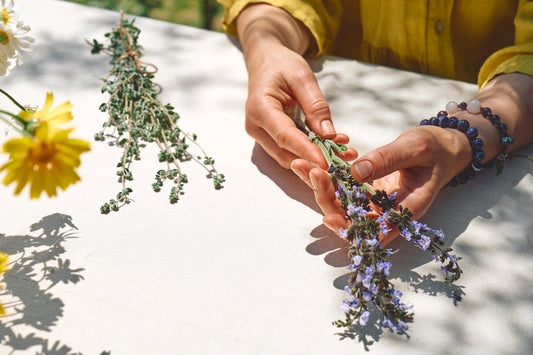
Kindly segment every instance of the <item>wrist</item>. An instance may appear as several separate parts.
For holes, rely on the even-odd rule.
[[[259,3],[247,6],[236,19],[237,31],[245,55],[252,53],[266,45],[281,45],[297,53],[302,55],[306,52],[310,45],[312,37],[310,32],[304,24],[293,17],[283,9],[266,4]]]

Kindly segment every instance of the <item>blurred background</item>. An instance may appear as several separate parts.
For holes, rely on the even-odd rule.
[[[221,21],[223,9],[215,0],[63,0],[82,4],[114,10],[123,10],[127,13],[132,15],[149,17],[162,20],[218,31],[222,31],[221,25]]]

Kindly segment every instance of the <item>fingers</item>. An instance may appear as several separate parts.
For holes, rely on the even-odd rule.
[[[271,98],[262,98],[261,100],[249,99],[247,103],[246,112],[246,121],[245,126],[247,133],[257,141],[269,155],[273,157],[281,166],[288,169],[292,160],[299,158],[303,158],[325,168],[327,164],[319,148],[310,141],[307,135],[298,129],[292,119],[286,115],[280,103]]]
[[[319,88],[318,83],[314,74],[308,66],[302,66],[300,70],[296,71],[288,82],[289,88],[293,96],[300,106],[305,116],[309,127],[318,135],[323,138],[331,139],[335,138],[336,134],[334,126],[331,117],[329,106],[324,96]]]
[[[351,172],[355,179],[362,182],[365,182],[381,178],[396,171],[424,164],[427,159],[427,145],[430,143],[416,137],[413,131],[407,131],[398,137],[395,141],[371,151],[366,154],[353,164],[351,168]]]

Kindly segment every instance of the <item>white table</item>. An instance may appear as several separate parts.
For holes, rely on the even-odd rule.
[[[533,346],[533,249],[532,230],[533,165],[525,159],[513,159],[497,179],[492,170],[463,187],[444,190],[422,221],[445,230],[448,241],[463,258],[464,274],[459,283],[467,295],[463,303],[454,308],[441,281],[438,266],[419,250],[405,244],[392,260],[394,281],[415,306],[415,321],[407,338],[371,328],[350,338],[341,336],[331,322],[344,316],[340,307],[347,270],[346,245],[321,225],[321,217],[310,190],[291,173],[280,168],[245,134],[243,121],[247,79],[241,52],[226,35],[138,17],[145,60],[159,66],[155,81],[163,86],[162,101],[172,103],[182,118],[181,127],[194,133],[227,178],[224,189],[216,192],[197,165],[184,164],[190,181],[177,205],[169,205],[165,191],[156,195],[149,186],[158,167],[153,148],[145,149],[142,162],[134,164],[133,202],[119,212],[101,216],[98,207],[120,189],[113,174],[120,150],[92,141],[92,151],[82,156],[81,181],[56,198],[31,201],[26,196],[12,197],[12,187],[0,189],[0,242],[15,263],[31,265],[35,276],[30,277],[27,270],[6,275],[9,293],[0,296],[4,303],[13,300],[20,303],[16,314],[4,319],[0,335],[17,336],[16,341],[0,345],[0,353],[37,353],[45,341],[48,349],[97,354],[106,349],[113,354],[363,354],[365,345],[376,354],[526,354]],[[70,99],[74,106],[75,136],[90,140],[106,118],[97,107],[108,98],[100,93],[101,80],[109,70],[108,57],[91,55],[85,39],[99,38],[117,24],[119,13],[52,0],[21,0],[22,19],[31,26],[36,43],[33,53],[24,53],[25,63],[0,81],[0,86],[24,102],[42,105],[46,91],[54,91],[56,104]],[[312,61],[321,86],[330,103],[337,128],[351,135],[351,144],[362,153],[389,141],[406,129],[438,111],[449,100],[467,100],[476,89],[474,85],[368,65],[349,60],[330,58]],[[49,267],[57,266],[56,255],[73,273],[70,283],[42,281],[44,259]],[[66,232],[77,238],[60,239]],[[522,152],[533,154],[531,147]]]

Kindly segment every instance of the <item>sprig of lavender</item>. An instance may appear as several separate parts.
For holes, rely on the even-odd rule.
[[[395,194],[388,195],[384,190],[373,190],[371,183],[360,183],[351,176],[350,165],[339,157],[346,150],[346,146],[338,144],[330,140],[319,138],[312,131],[309,135],[311,141],[320,148],[329,165],[328,171],[336,189],[336,195],[351,222],[347,229],[339,228],[339,234],[350,243],[348,254],[351,261],[349,267],[351,273],[345,290],[349,298],[343,302],[342,307],[346,315],[345,320],[338,320],[333,323],[338,327],[348,327],[356,323],[363,326],[369,321],[371,305],[375,305],[381,312],[381,326],[402,333],[408,330],[407,323],[412,322],[414,314],[411,310],[412,306],[401,301],[402,293],[388,279],[392,265],[388,260],[395,251],[381,247],[379,236],[388,234],[390,226],[398,228],[402,237],[416,246],[431,253],[434,260],[446,265],[441,267],[446,284],[458,280],[462,271],[458,264],[459,257],[452,253],[452,248],[443,246],[444,232],[433,229],[413,219],[413,213],[396,202]],[[453,295],[454,304],[462,298],[455,291]]]

